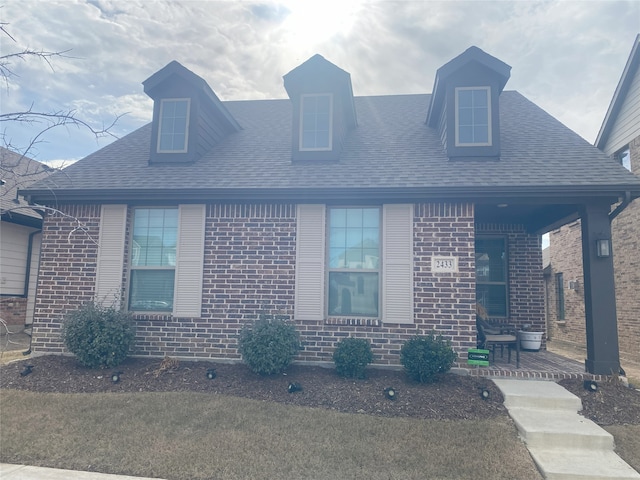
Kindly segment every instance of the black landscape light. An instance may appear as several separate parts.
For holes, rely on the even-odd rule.
[[[394,400],[396,399],[396,392],[395,388],[391,387],[388,387],[384,389],[384,392],[387,399]]]
[[[291,393],[300,392],[304,389],[302,387],[299,383],[293,382],[288,384],[288,392]]]
[[[111,379],[112,383],[116,384],[117,383],[120,381],[120,375],[123,373],[120,371],[116,371],[111,374]]]
[[[486,400],[490,398],[490,393],[488,389],[486,388],[482,388],[481,391],[481,398],[484,400]]]
[[[22,377],[29,375],[31,372],[32,374],[33,365],[26,365],[23,370],[20,374]]]
[[[211,368],[207,370],[206,375],[209,380],[215,379],[217,375],[216,372],[216,370],[212,368]]]
[[[584,379],[583,384],[584,389],[592,392],[596,392],[598,389],[598,385],[596,381],[592,380],[585,380]]]

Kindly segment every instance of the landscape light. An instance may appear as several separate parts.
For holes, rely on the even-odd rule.
[[[395,388],[391,387],[388,387],[384,389],[385,397],[391,400],[395,400],[396,398],[396,393]]]
[[[596,392],[598,390],[598,386],[595,380],[584,380],[583,385],[584,389],[592,392]]]
[[[481,391],[481,398],[484,400],[486,400],[490,398],[490,393],[488,389],[484,388],[482,388]]]
[[[26,365],[23,370],[20,374],[22,376],[26,376],[32,373],[33,365]]]
[[[302,386],[299,383],[293,382],[288,384],[288,392],[291,393],[299,392],[303,390]]]
[[[209,380],[215,379],[217,375],[215,369],[211,368],[207,370],[206,375]]]
[[[114,384],[119,382],[120,380],[120,374],[121,376],[122,372],[118,371],[111,373],[111,380]]]

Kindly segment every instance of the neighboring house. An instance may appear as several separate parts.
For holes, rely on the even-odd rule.
[[[41,163],[0,146],[0,213],[1,217],[0,236],[0,317],[8,326],[11,331],[20,330],[32,323],[34,306],[41,237],[42,215],[30,208],[26,202],[18,196],[18,189],[23,188],[49,175],[52,169]]]
[[[371,340],[376,364],[399,364],[400,345],[414,334],[440,333],[451,342],[463,367],[468,349],[476,345],[475,303],[482,302],[494,320],[544,329],[544,289],[539,235],[575,218],[588,218],[589,256],[593,265],[593,288],[605,291],[614,284],[611,258],[597,258],[595,248],[612,205],[626,195],[640,197],[640,181],[621,166],[609,166],[606,156],[518,93],[504,90],[511,67],[473,46],[437,70],[432,94],[353,97],[350,75],[317,54],[284,76],[284,87],[290,99],[221,102],[203,79],[174,61],[143,82],[145,92],[155,101],[152,122],[23,192],[31,201],[57,207],[69,216],[50,214],[45,220],[32,348],[37,352],[64,352],[59,330],[66,312],[92,300],[123,307],[134,314],[137,332],[134,354],[238,360],[237,337],[243,327],[264,312],[285,314],[296,324],[304,344],[298,362],[330,362],[337,341],[351,335]],[[619,367],[617,344],[601,333],[587,367],[594,373],[607,373]],[[598,310],[595,327],[616,332],[609,313],[615,298],[607,294],[591,297],[589,307]]]
[[[573,346],[589,347],[585,331],[585,312],[583,284],[583,263],[580,255],[581,237],[581,224],[579,220],[550,233],[551,252],[550,257],[552,271],[549,279],[551,283],[549,290],[550,319],[549,328],[554,342],[563,343]],[[613,257],[615,268],[615,284],[620,356],[622,361],[626,360],[640,364],[640,294],[637,289],[640,284],[640,201],[631,202],[631,198],[625,198],[611,215],[612,221]],[[640,177],[640,35],[636,38],[630,55],[607,112],[595,143],[610,159],[608,164],[613,168],[620,168],[615,163],[621,164],[628,170]]]

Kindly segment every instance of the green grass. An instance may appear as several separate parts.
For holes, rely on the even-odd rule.
[[[96,394],[46,394],[4,389],[1,393],[0,430],[2,438],[0,457],[1,462],[175,479],[267,479],[280,478],[303,479],[541,479],[525,447],[518,438],[513,424],[507,417],[483,421],[460,421],[452,422],[353,415],[318,409],[304,408],[210,394],[182,393]]]

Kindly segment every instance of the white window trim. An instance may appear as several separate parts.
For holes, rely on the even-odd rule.
[[[333,93],[319,93],[317,94],[301,94],[300,100],[299,129],[299,151],[331,151],[333,147]],[[303,99],[307,97],[322,97],[324,96],[329,97],[330,102],[329,109],[329,143],[328,147],[316,148],[303,148],[303,135],[304,125],[303,121],[304,115],[304,103]]]
[[[491,87],[487,86],[474,86],[470,87],[455,87],[455,146],[459,147],[492,146],[492,114],[491,91]],[[483,90],[487,91],[488,121],[488,142],[478,143],[463,143],[459,141],[459,119],[458,96],[458,92],[466,90]]]
[[[374,273],[378,275],[378,303],[377,307],[378,315],[375,316],[371,315],[349,314],[332,315],[329,310],[329,292],[327,287],[327,292],[325,300],[325,309],[328,317],[352,317],[381,320],[382,316],[382,301],[383,275],[382,263],[383,257],[383,246],[382,244],[384,231],[383,226],[383,209],[381,205],[332,205],[326,207],[326,216],[325,220],[327,224],[325,231],[325,242],[326,246],[325,251],[326,255],[325,262],[325,286],[329,285],[330,274],[335,272],[340,273],[365,273]],[[378,267],[374,269],[339,267],[331,267],[330,264],[330,226],[331,209],[358,209],[360,208],[375,208],[379,209],[379,254]]]
[[[176,259],[174,265],[144,266],[137,265],[137,259],[139,254],[134,245],[135,241],[133,240],[134,234],[135,209],[176,209],[180,216],[180,206],[148,206],[140,205],[132,208],[130,236],[130,243],[132,247],[127,260],[127,267],[128,271],[126,288],[127,300],[126,298],[127,311],[136,314],[159,314],[163,315],[170,314],[175,310],[175,292],[177,281],[176,275],[178,260],[177,249],[178,245],[176,243]],[[174,271],[174,290],[173,307],[171,311],[167,310],[140,310],[133,308],[129,305],[131,298],[131,283],[133,270],[145,271],[167,271],[171,270]],[[179,242],[180,232],[180,223],[178,223],[177,234]]]
[[[161,99],[159,117],[158,121],[157,142],[157,153],[188,153],[189,135],[190,113],[190,107],[191,99],[187,97],[188,98],[171,98]],[[161,137],[162,125],[164,102],[171,101],[175,102],[180,101],[186,101],[187,103],[186,123],[185,128],[185,140],[184,149],[178,150],[162,150],[160,146],[161,142]]]

